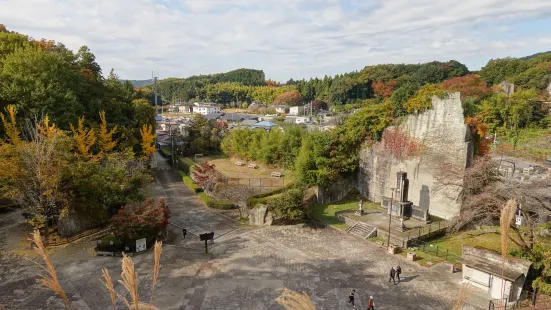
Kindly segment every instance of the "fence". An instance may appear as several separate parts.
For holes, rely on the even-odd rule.
[[[411,240],[411,244],[410,247],[416,247],[420,251],[429,255],[441,258],[449,262],[456,262],[461,257],[451,253],[450,254],[448,249],[443,249],[437,245],[433,245],[428,242],[425,242],[419,239],[414,239],[416,240]]]
[[[235,186],[239,185],[251,187],[285,187],[285,180],[282,176],[282,178],[235,178],[224,176],[222,177],[218,177],[217,180],[218,182],[226,184]]]
[[[508,298],[490,300],[489,303],[488,310],[493,310],[522,309],[547,310],[551,310],[551,297],[543,294],[538,294],[537,290],[533,292],[523,291],[520,296],[518,300],[511,302],[508,301]]]
[[[401,235],[409,240],[415,240],[420,239],[424,241],[430,240],[435,237],[439,236],[446,232],[449,225],[449,221],[437,221],[439,222],[432,223],[424,226],[413,228],[405,232],[401,232]]]

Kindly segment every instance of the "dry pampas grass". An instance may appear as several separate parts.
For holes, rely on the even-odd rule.
[[[32,239],[30,239],[36,246],[34,249],[43,260],[46,266],[39,265],[46,271],[46,275],[42,275],[39,281],[45,286],[57,294],[63,301],[65,305],[66,309],[71,309],[71,306],[67,296],[60,284],[54,267],[50,260],[42,241],[41,236],[38,230],[35,230],[32,235]]]
[[[288,310],[314,310],[316,309],[312,301],[308,295],[304,291],[302,294],[288,289],[284,288],[282,293],[275,301],[277,302]]]
[[[155,258],[154,264],[153,275],[152,286],[152,290],[149,304],[151,307],[152,303],[156,284],[160,267],[160,259],[162,251],[162,242],[156,242],[154,248],[154,260]]]
[[[516,200],[512,199],[507,201],[506,205],[502,208],[500,219],[501,247],[502,260],[501,273],[501,296],[503,296],[504,290],[504,267],[505,261],[508,251],[508,233],[510,228],[511,222],[514,217],[516,210],[517,204]],[[500,298],[500,309],[504,308],[503,307],[503,298]]]
[[[470,282],[467,282],[462,285],[459,296],[453,309],[456,310],[460,310],[466,302],[468,299],[470,292]]]
[[[122,300],[128,309],[141,310],[160,310],[152,305],[153,296],[160,269],[160,259],[162,251],[162,242],[156,242],[154,249],[154,258],[155,262],[153,270],[152,293],[149,304],[145,303],[139,301],[138,288],[138,274],[136,273],[134,264],[131,258],[123,253],[121,280],[117,281],[126,288],[131,298],[131,303],[127,298],[116,292],[113,281],[106,268],[102,269],[104,284],[108,291],[110,296],[113,309],[116,309],[116,297]],[[66,294],[59,283],[56,272],[46,251],[40,235],[39,231],[35,231],[32,235],[32,239],[30,239],[36,246],[35,250],[45,263],[46,267],[39,265],[47,273],[41,276],[40,282],[45,286],[60,296],[64,303],[66,309],[72,309]]]

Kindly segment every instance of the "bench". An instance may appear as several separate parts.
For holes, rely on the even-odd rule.
[[[243,162],[239,161],[238,160],[235,164],[238,166],[243,166],[244,165]]]
[[[281,172],[272,172],[271,175],[271,177],[279,177],[277,178],[281,177]]]
[[[258,166],[254,163],[249,163],[248,166],[248,168],[256,169],[257,167]]]

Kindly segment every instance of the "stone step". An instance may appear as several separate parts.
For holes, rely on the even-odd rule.
[[[374,229],[372,226],[362,222],[358,222],[348,231],[349,233],[357,235],[363,238],[367,238],[369,235]]]

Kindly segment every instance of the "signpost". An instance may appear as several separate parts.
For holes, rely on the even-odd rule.
[[[214,241],[214,232],[209,232],[211,233],[207,233],[201,234],[199,236],[201,241],[205,241],[205,254],[208,254],[208,248],[207,241],[210,240]]]

